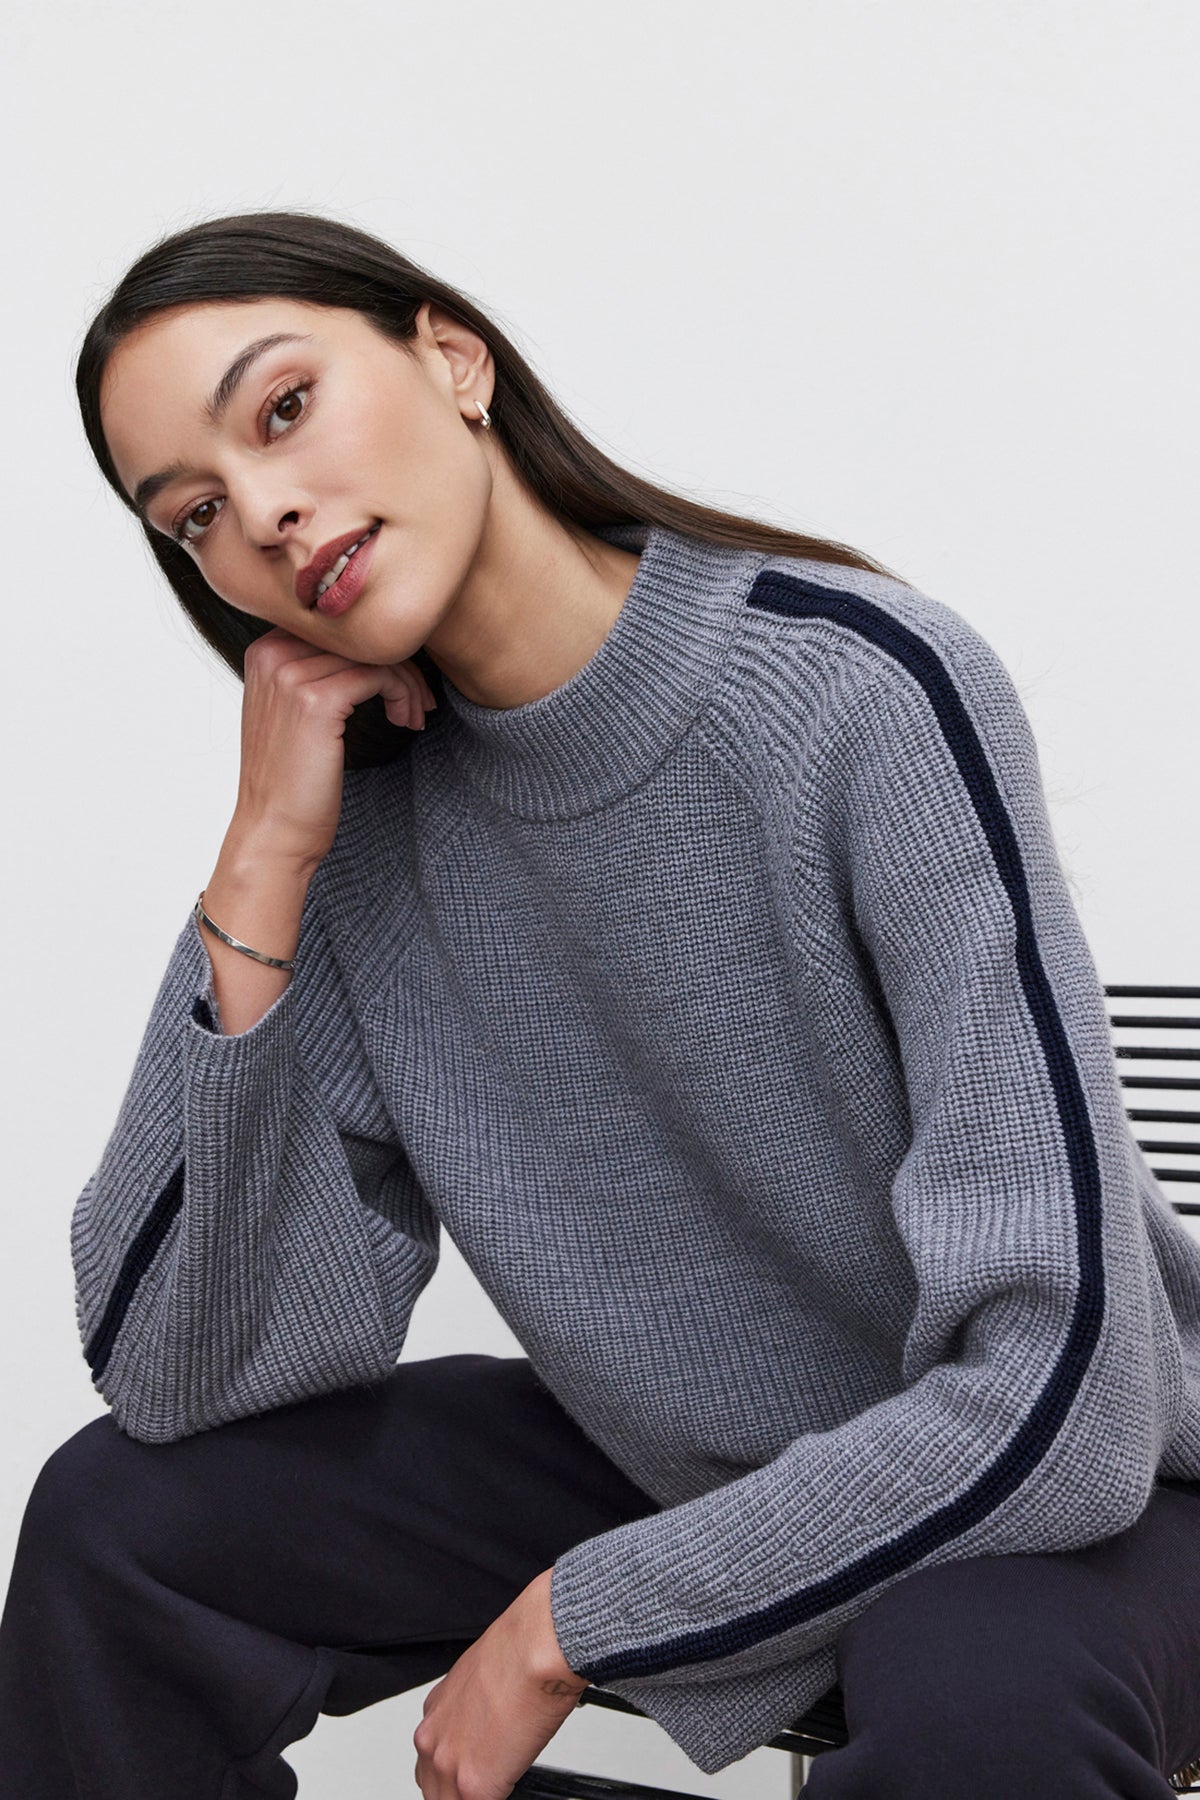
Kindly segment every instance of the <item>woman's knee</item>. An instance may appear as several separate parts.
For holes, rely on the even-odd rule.
[[[1136,1732],[1136,1743],[1085,1707],[1067,1707],[1059,1713],[1039,1705],[1017,1716],[992,1707],[980,1696],[964,1714],[947,1696],[930,1695],[928,1705],[903,1718],[875,1719],[853,1734],[846,1748],[818,1757],[805,1792],[813,1800],[909,1800],[1011,1800],[1016,1796],[1054,1796],[1054,1800],[1156,1800],[1165,1791],[1163,1773],[1150,1730]]]
[[[1130,1635],[1114,1631],[1105,1596],[1060,1561],[1032,1556],[942,1565],[916,1573],[886,1592],[841,1634],[838,1661],[852,1736],[843,1767],[858,1785],[812,1785],[813,1800],[887,1791],[891,1800],[970,1794],[976,1799],[1043,1792],[1057,1797],[1161,1794],[1162,1722],[1147,1670]],[[826,1769],[834,1776],[835,1753]]]
[[[127,1514],[137,1447],[118,1427],[107,1412],[89,1421],[52,1451],[37,1474],[28,1497],[21,1528],[21,1549],[49,1550],[61,1554],[77,1551],[100,1533],[110,1537]]]
[[[30,1491],[17,1545],[23,1575],[45,1587],[69,1586],[80,1598],[88,1591],[104,1594],[175,1590],[223,1599],[230,1585],[229,1570],[243,1554],[237,1519],[255,1516],[247,1481],[238,1477],[236,1458],[216,1431],[171,1443],[148,1444],[127,1435],[106,1412],[75,1432],[47,1457]]]

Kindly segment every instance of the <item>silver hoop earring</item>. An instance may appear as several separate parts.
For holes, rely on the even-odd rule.
[[[491,418],[488,411],[481,401],[477,400],[473,403],[479,408],[484,428],[490,428],[491,424]]]

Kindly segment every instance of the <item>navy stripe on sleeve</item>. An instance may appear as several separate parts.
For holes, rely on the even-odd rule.
[[[98,1382],[107,1364],[118,1332],[137,1287],[155,1255],[183,1199],[185,1162],[180,1161],[147,1215],[127,1251],[104,1313],[83,1354],[91,1369],[93,1383]]]
[[[83,1354],[91,1369],[93,1383],[98,1382],[109,1360],[115,1339],[141,1280],[154,1258],[183,1199],[185,1164],[181,1161],[158,1196],[130,1245],[102,1317]],[[194,997],[191,1014],[195,1022],[211,1032],[218,1033],[218,1026],[207,998],[201,993]]]
[[[858,634],[891,656],[919,681],[933,708],[984,831],[1016,920],[1018,968],[1029,1010],[1045,1056],[1062,1131],[1074,1199],[1080,1281],[1072,1319],[1060,1353],[1036,1402],[1004,1450],[966,1491],[897,1536],[827,1578],[723,1623],[614,1653],[576,1672],[594,1682],[652,1673],[685,1663],[711,1660],[735,1654],[837,1606],[903,1571],[983,1520],[1027,1479],[1054,1442],[1074,1401],[1100,1333],[1104,1308],[1099,1161],[1079,1073],[1038,949],[1027,880],[1014,828],[977,732],[945,665],[929,643],[885,610],[855,593],[767,569],[755,580],[746,604],[784,616],[825,618]]]

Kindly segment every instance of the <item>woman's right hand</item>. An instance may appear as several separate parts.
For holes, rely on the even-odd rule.
[[[256,854],[311,872],[327,853],[335,836],[342,801],[345,725],[356,704],[381,693],[391,723],[423,730],[426,712],[438,704],[423,674],[411,659],[388,665],[364,664],[317,648],[281,628],[272,628],[250,644],[245,652],[239,788],[231,834],[253,845]]]

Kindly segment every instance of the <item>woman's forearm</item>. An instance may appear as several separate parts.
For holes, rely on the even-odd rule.
[[[273,957],[291,961],[296,955],[302,911],[314,868],[256,852],[253,843],[231,832],[224,841],[213,873],[204,890],[203,910],[229,935]],[[213,971],[213,986],[224,1036],[248,1031],[270,1008],[291,981],[291,971],[271,967],[222,942],[200,920],[196,920]]]

